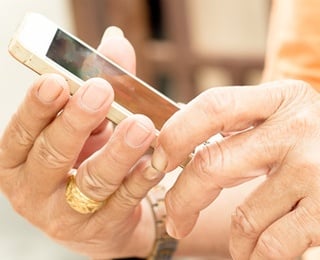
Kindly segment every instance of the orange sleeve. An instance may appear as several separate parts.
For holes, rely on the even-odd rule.
[[[274,0],[271,12],[270,21],[269,33],[266,54],[265,68],[263,76],[263,81],[267,81],[285,78],[304,80],[309,83],[320,92],[320,0]]]

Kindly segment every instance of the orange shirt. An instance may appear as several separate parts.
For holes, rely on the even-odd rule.
[[[267,81],[285,78],[298,79],[303,80],[309,83],[320,92],[320,0],[274,0],[271,12],[269,32],[263,81]],[[306,251],[302,258],[304,260],[320,259],[320,247],[315,247]]]
[[[266,56],[266,60],[263,81],[267,81],[284,78],[298,79],[303,80],[309,83],[320,92],[320,0],[274,0],[271,12],[271,16]]]

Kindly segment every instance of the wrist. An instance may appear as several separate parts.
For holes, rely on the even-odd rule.
[[[125,249],[127,253],[126,252],[127,257],[147,258],[152,250],[156,236],[156,232],[154,226],[154,219],[151,207],[146,198],[141,201],[141,214],[139,222],[134,231],[129,243],[128,242],[129,247]]]
[[[147,259],[150,260],[167,260],[171,259],[177,247],[177,240],[169,236],[166,231],[165,225],[166,213],[164,200],[165,196],[166,190],[164,186],[158,185],[151,190],[148,195],[147,198],[151,206],[154,218],[155,232],[155,240],[153,248]]]
[[[140,233],[133,237],[139,238],[139,240],[134,243],[133,244],[137,245],[133,248],[134,256],[137,257],[142,258],[146,258],[149,256],[153,249],[155,240],[156,240],[156,233],[154,216],[150,204],[147,199],[143,199],[141,203],[141,210],[142,208],[141,216],[141,220],[136,230],[136,231]]]
[[[132,236],[130,244],[131,246],[126,250],[128,257],[133,257],[151,260],[168,260],[172,258],[177,246],[177,240],[176,240],[168,235],[165,228],[165,222],[166,214],[164,200],[166,189],[162,186],[155,186],[149,193],[146,199],[143,200],[141,204],[141,214],[139,222]]]

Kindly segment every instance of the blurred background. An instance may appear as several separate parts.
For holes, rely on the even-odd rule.
[[[7,51],[9,41],[24,14],[29,11],[42,13],[66,29],[74,33],[94,47],[96,47],[105,28],[110,25],[117,25],[123,29],[127,38],[131,41],[137,52],[137,72],[138,76],[176,101],[187,102],[201,91],[213,86],[253,84],[259,82],[263,65],[270,2],[266,0],[144,0],[97,0],[93,1],[83,0],[57,0],[53,1],[15,0],[0,0],[0,22],[1,26],[0,37],[0,66],[1,70],[0,85],[0,134],[23,98],[28,87],[37,76],[10,57]],[[74,259],[80,260],[86,258],[76,255],[56,244],[16,214],[4,198],[0,194],[0,259],[14,260],[27,259],[33,260]]]

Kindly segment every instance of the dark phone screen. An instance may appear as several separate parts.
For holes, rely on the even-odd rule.
[[[149,117],[154,123],[156,127],[159,131],[167,119],[178,110],[178,106],[166,97],[162,98],[154,91],[149,88],[152,88],[143,82],[134,78],[120,68],[116,66],[101,55],[93,51],[93,49],[80,42],[58,28],[46,55],[65,69],[72,73],[84,81],[93,77],[100,77],[106,79],[113,87],[115,94],[115,101],[130,111],[135,114],[143,114]]]

